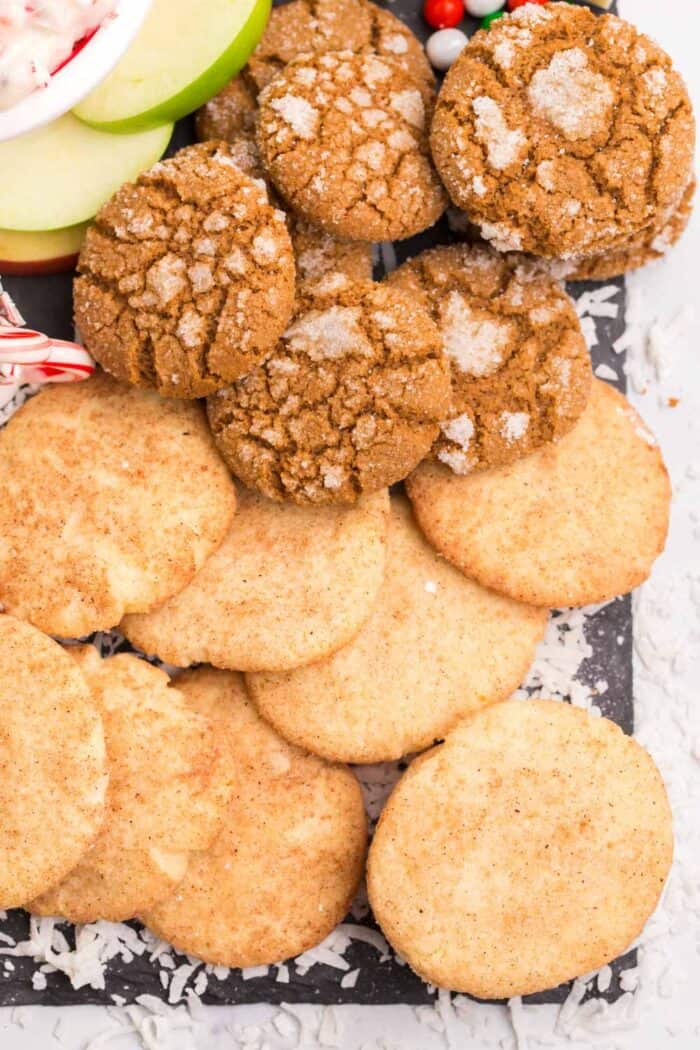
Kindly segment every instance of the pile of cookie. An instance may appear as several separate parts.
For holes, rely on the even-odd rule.
[[[276,962],[319,943],[343,917],[365,871],[367,827],[358,783],[345,763],[375,763],[420,753],[391,796],[370,849],[369,898],[385,934],[416,971],[431,982],[485,997],[526,995],[601,966],[629,947],[657,903],[672,857],[671,817],[661,778],[647,753],[612,724],[561,703],[509,701],[531,666],[551,608],[604,602],[641,584],[665,544],[671,494],[658,444],[620,392],[594,378],[577,314],[556,275],[616,272],[652,256],[690,208],[693,117],[684,87],[662,51],[621,20],[567,4],[526,5],[471,39],[437,94],[421,45],[395,17],[366,0],[296,0],[276,10],[244,72],[199,114],[200,143],[159,164],[114,195],[88,233],[75,284],[75,323],[103,372],[84,383],[46,390],[18,411],[0,437],[0,602],[0,764],[0,908],[16,906],[81,922],[139,917],[162,938],[207,962],[238,967]],[[372,280],[372,242],[406,238],[432,227],[452,199],[484,239],[423,250],[378,283]],[[99,658],[92,648],[57,643],[117,627],[141,652],[184,671],[172,677],[134,655]]]

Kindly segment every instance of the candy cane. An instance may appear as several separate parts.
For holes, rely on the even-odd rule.
[[[73,382],[87,378],[94,373],[95,369],[94,363],[90,355],[81,347],[77,344],[59,340],[51,340],[48,358],[39,363],[28,365],[23,365],[22,369],[26,382],[33,383],[56,382]]]
[[[25,326],[25,320],[15,305],[9,294],[3,291],[0,283],[0,324],[4,323],[15,326]]]
[[[95,364],[90,355],[78,344],[62,340],[53,339],[35,330],[26,328],[24,320],[11,298],[0,286],[0,389],[0,407],[9,401],[22,383],[41,384],[49,382],[72,382],[86,379],[95,372]]]
[[[51,348],[51,342],[48,337],[36,331],[30,329],[2,325],[0,329],[0,362],[14,364],[31,364],[46,360]]]

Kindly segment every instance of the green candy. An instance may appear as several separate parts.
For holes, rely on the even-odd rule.
[[[505,15],[505,11],[501,10],[490,14],[485,16],[481,19],[480,26],[483,29],[488,29],[492,23],[496,20],[501,18]]]

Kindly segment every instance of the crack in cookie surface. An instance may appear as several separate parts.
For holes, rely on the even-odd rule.
[[[161,395],[190,398],[205,396],[253,368],[280,336],[292,312],[295,280],[293,253],[283,214],[270,205],[264,185],[244,174],[236,151],[224,142],[193,145],[141,175],[136,183],[127,184],[102,208],[82,250],[74,297],[76,322],[88,348],[108,372],[135,385],[156,387]]]

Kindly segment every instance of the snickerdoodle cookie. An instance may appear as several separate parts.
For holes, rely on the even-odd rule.
[[[443,212],[448,200],[430,159],[427,129],[432,99],[419,83],[393,61],[372,55],[358,55],[346,50],[315,55],[303,55],[291,62],[261,93],[257,138],[265,168],[282,197],[305,218],[336,236],[363,241],[405,239],[431,226]]]
[[[249,674],[246,683],[260,713],[288,740],[332,760],[367,763],[391,760],[432,745],[466,715],[509,696],[520,684],[530,666],[547,620],[547,611],[522,605],[473,583],[434,551],[421,536],[404,496],[393,498],[386,573],[373,613],[356,638],[333,655],[285,674]]]
[[[329,276],[326,292],[300,298],[297,312],[276,350],[261,367],[208,399],[208,415],[216,442],[230,468],[244,483],[275,500],[290,499],[299,503],[352,503],[364,492],[379,490],[405,477],[428,452],[450,407],[450,369],[441,348],[438,330],[426,311],[407,294],[386,284],[353,282],[338,274]]]
[[[544,5],[527,4],[474,36],[451,67],[440,93],[430,136],[435,163],[456,206],[465,209],[484,237],[501,250],[522,250],[548,257],[565,258],[617,250],[645,229],[661,229],[680,202],[690,176],[694,144],[694,118],[685,85],[666,54],[654,42],[614,15],[598,17],[586,8],[561,2]]]
[[[233,788],[233,775],[228,754],[218,742],[218,730],[214,723],[191,709],[163,671],[128,653],[103,660],[92,645],[71,651],[93,695],[103,719],[109,774],[105,819],[97,839],[71,871],[57,886],[25,906],[35,914],[64,917],[74,922],[125,921],[169,896],[185,874],[191,852],[208,848],[224,821]]]
[[[603,601],[632,590],[647,578],[666,541],[671,493],[668,475],[657,443],[624,396],[600,380],[594,380],[588,406],[575,427],[558,442],[548,445],[509,465],[460,478],[437,462],[424,462],[406,483],[418,522],[431,543],[450,561],[481,584],[523,602],[547,607],[580,606]]]
[[[178,678],[178,686],[193,709],[219,722],[219,738],[228,752],[235,790],[222,831],[209,849],[192,856],[185,878],[172,896],[140,917],[153,932],[181,950],[213,964],[244,967],[277,962],[318,945],[346,915],[363,873],[367,834],[366,818],[359,784],[349,769],[323,761],[284,742],[256,713],[246,694],[240,675],[203,668]]]
[[[386,490],[364,497],[351,507],[299,506],[274,502],[252,491],[239,488],[237,513],[223,545],[205,564],[190,585],[150,614],[127,616],[120,629],[139,648],[179,667],[205,662],[221,668],[241,670],[280,670],[301,666],[332,653],[352,639],[370,615],[383,579],[389,502]]]
[[[368,861],[368,893],[374,913],[391,944],[425,981],[485,999],[505,999],[548,989],[609,963],[631,945],[655,909],[670,868],[673,849],[672,816],[662,779],[649,753],[612,722],[561,702],[533,701],[500,703],[478,713],[458,727],[442,745],[416,760],[394,790],[380,818]]]
[[[452,403],[450,415],[441,423],[441,434],[433,449],[438,458],[458,474],[510,462],[559,437],[571,429],[585,408],[591,387],[590,358],[576,312],[557,280],[537,271],[525,262],[497,254],[489,249],[464,244],[427,250],[402,265],[388,278],[392,286],[400,287],[429,310],[438,326],[452,372]]]
[[[83,675],[67,652],[35,628],[8,615],[0,615],[0,909],[17,908],[63,879],[93,842],[103,822],[108,769],[100,713]]]
[[[235,487],[215,448],[199,404],[160,399],[155,393],[137,390],[100,373],[85,382],[46,387],[19,410],[0,434],[0,536],[0,601],[10,613],[30,621],[47,633],[72,638],[115,627],[127,612],[149,611],[186,586],[227,534],[235,509]]]
[[[288,322],[293,306],[295,274],[292,248],[283,215],[270,204],[264,186],[243,173],[226,143],[211,142],[188,147],[121,188],[101,210],[88,233],[80,258],[74,293],[75,321],[88,349],[106,370],[131,384],[156,388],[163,396],[193,398],[205,396],[253,368],[272,347]]]

